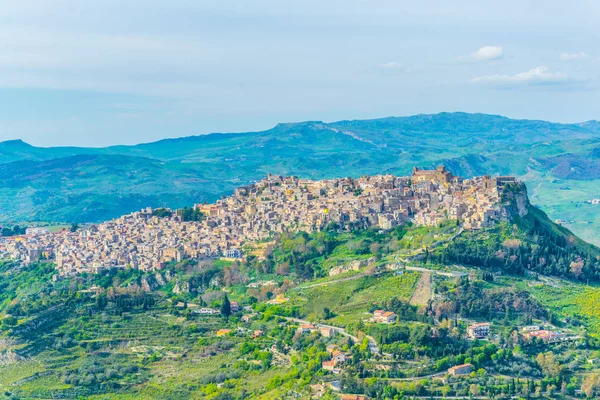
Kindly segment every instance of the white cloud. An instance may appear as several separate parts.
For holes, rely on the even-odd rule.
[[[552,72],[548,66],[539,66],[528,71],[519,73],[512,75],[503,75],[501,74],[489,75],[473,78],[470,82],[477,83],[515,84],[534,84],[557,83],[569,82],[570,78],[567,74],[560,72]]]
[[[388,63],[380,64],[379,66],[380,68],[385,69],[396,69],[401,68],[401,65],[399,63],[395,62],[386,62]]]
[[[564,61],[581,60],[589,58],[588,54],[584,52],[578,52],[576,53],[561,53],[560,55],[560,59]]]
[[[504,52],[502,47],[498,46],[484,46],[467,56],[459,57],[459,60],[464,61],[490,61],[502,59],[504,56]]]

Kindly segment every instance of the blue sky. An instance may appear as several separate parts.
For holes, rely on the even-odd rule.
[[[39,146],[67,145],[98,146],[146,142],[164,138],[216,132],[250,131],[270,128],[278,122],[374,118],[446,111],[486,112],[512,117],[571,122],[600,118],[600,2],[594,1],[549,1],[456,1],[244,0],[4,0],[0,12],[0,140],[19,138]]]

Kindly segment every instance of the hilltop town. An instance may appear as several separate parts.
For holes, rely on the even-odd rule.
[[[76,231],[64,230],[52,233],[44,229],[31,229],[24,235],[0,238],[0,257],[9,257],[27,264],[43,259],[53,260],[59,273],[65,275],[100,271],[107,268],[128,266],[145,271],[162,269],[167,262],[220,257],[241,258],[243,243],[268,239],[278,232],[293,231],[315,232],[328,228],[357,228],[378,227],[386,231],[410,220],[417,225],[436,225],[447,219],[456,220],[465,229],[478,229],[492,224],[505,217],[502,202],[502,193],[506,185],[516,183],[515,177],[495,177],[485,176],[466,179],[455,176],[441,166],[434,170],[422,170],[415,168],[411,176],[403,177],[384,175],[324,180],[319,181],[271,175],[253,184],[237,188],[234,194],[212,204],[195,204],[194,209],[204,217],[197,221],[185,221],[180,212],[158,213],[150,207],[104,223],[85,226]]]
[[[0,241],[0,249],[6,258],[0,260],[0,330],[4,346],[0,382],[22,398],[91,395],[107,389],[141,398],[153,397],[158,386],[165,392],[180,391],[182,398],[217,398],[214,394],[231,394],[231,398],[394,399],[400,396],[468,398],[498,394],[501,399],[536,393],[536,398],[574,398],[579,387],[585,389],[598,371],[597,317],[580,320],[549,308],[568,300],[578,311],[594,303],[600,294],[575,282],[599,271],[594,248],[581,247],[528,201],[525,186],[511,177],[478,177],[463,180],[441,167],[434,170],[414,169],[410,177],[372,176],[316,181],[270,175],[212,204],[201,204],[178,210],[147,208],[111,221],[54,231],[55,227],[12,228]],[[32,359],[40,368],[17,375]],[[189,373],[173,375],[174,368],[188,368]]]

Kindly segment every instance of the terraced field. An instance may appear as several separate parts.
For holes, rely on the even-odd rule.
[[[141,310],[129,312],[121,316],[104,313],[82,318],[75,314],[50,335],[44,334],[44,326],[29,333],[26,351],[18,343],[4,341],[0,348],[0,353],[6,354],[17,350],[26,357],[35,357],[28,360],[16,360],[0,365],[0,389],[14,391],[27,398],[51,398],[60,392],[62,396],[82,396],[94,398],[95,390],[105,394],[98,398],[128,399],[133,398],[169,398],[180,389],[189,397],[189,385],[196,386],[198,391],[203,385],[198,385],[198,377],[208,377],[225,372],[224,367],[236,362],[236,353],[229,350],[239,344],[243,339],[234,336],[216,340],[215,331],[227,326],[221,317],[188,317],[171,315],[166,301],[150,312]],[[106,395],[106,386],[82,386],[81,383],[91,383],[106,376],[115,374],[119,379],[110,381],[112,395]],[[271,374],[257,374],[250,387],[265,386]]]
[[[586,286],[574,284],[567,281],[556,280],[553,287],[547,284],[530,285],[529,289],[536,298],[549,307],[560,316],[568,316],[585,323],[589,334],[600,339],[600,287],[596,285],[592,286]]]
[[[333,281],[326,285],[309,288],[293,292],[288,307],[299,306],[301,316],[310,320],[322,316],[325,308],[335,310],[336,314],[329,322],[338,326],[345,326],[350,323],[359,321],[368,317],[369,307],[374,300],[382,302],[393,298],[397,298],[408,301],[413,294],[420,274],[415,272],[411,272],[398,276],[388,273],[379,277],[365,276],[351,280]]]

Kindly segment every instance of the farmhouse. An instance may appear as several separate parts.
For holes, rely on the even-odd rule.
[[[467,333],[470,338],[475,339],[481,339],[485,338],[489,335],[490,331],[490,324],[488,323],[475,323],[477,324],[470,325],[467,329]]]
[[[540,327],[536,325],[532,325],[530,326],[526,326],[522,328],[523,333],[524,332],[528,332],[539,331],[540,329]]]
[[[335,372],[337,369],[335,368],[336,364],[334,360],[329,360],[331,361],[326,361],[322,362],[322,368],[329,371]]]
[[[333,328],[329,327],[322,327],[319,329],[321,336],[329,338],[330,337],[334,336],[335,332],[335,331]]]
[[[536,338],[543,341],[548,342],[556,340],[557,336],[558,335],[554,332],[549,330],[539,330],[535,331],[531,331],[524,334],[525,339],[530,340],[534,338]]]
[[[252,315],[244,315],[241,317],[241,321],[245,323],[249,323],[252,319]]]
[[[381,323],[391,324],[396,322],[397,318],[396,314],[390,311],[379,310],[375,310],[373,313],[373,321]]]
[[[300,325],[297,330],[297,332],[301,334],[310,333],[319,329],[312,324],[303,324],[305,325]]]
[[[230,303],[231,312],[233,313],[237,313],[241,311],[241,307],[240,307],[239,303],[232,301]]]
[[[462,364],[450,368],[448,369],[448,373],[453,376],[469,374],[473,369],[473,365],[471,364]]]
[[[342,352],[338,350],[335,350],[332,354],[332,359],[336,364],[340,363],[344,363],[346,360],[346,355]]]
[[[201,309],[197,309],[193,310],[193,312],[201,315],[216,315],[221,313],[218,310],[209,308],[199,308]]]
[[[326,350],[328,353],[332,353],[336,350],[338,349],[338,345],[334,344],[329,344],[328,346],[327,344]]]

